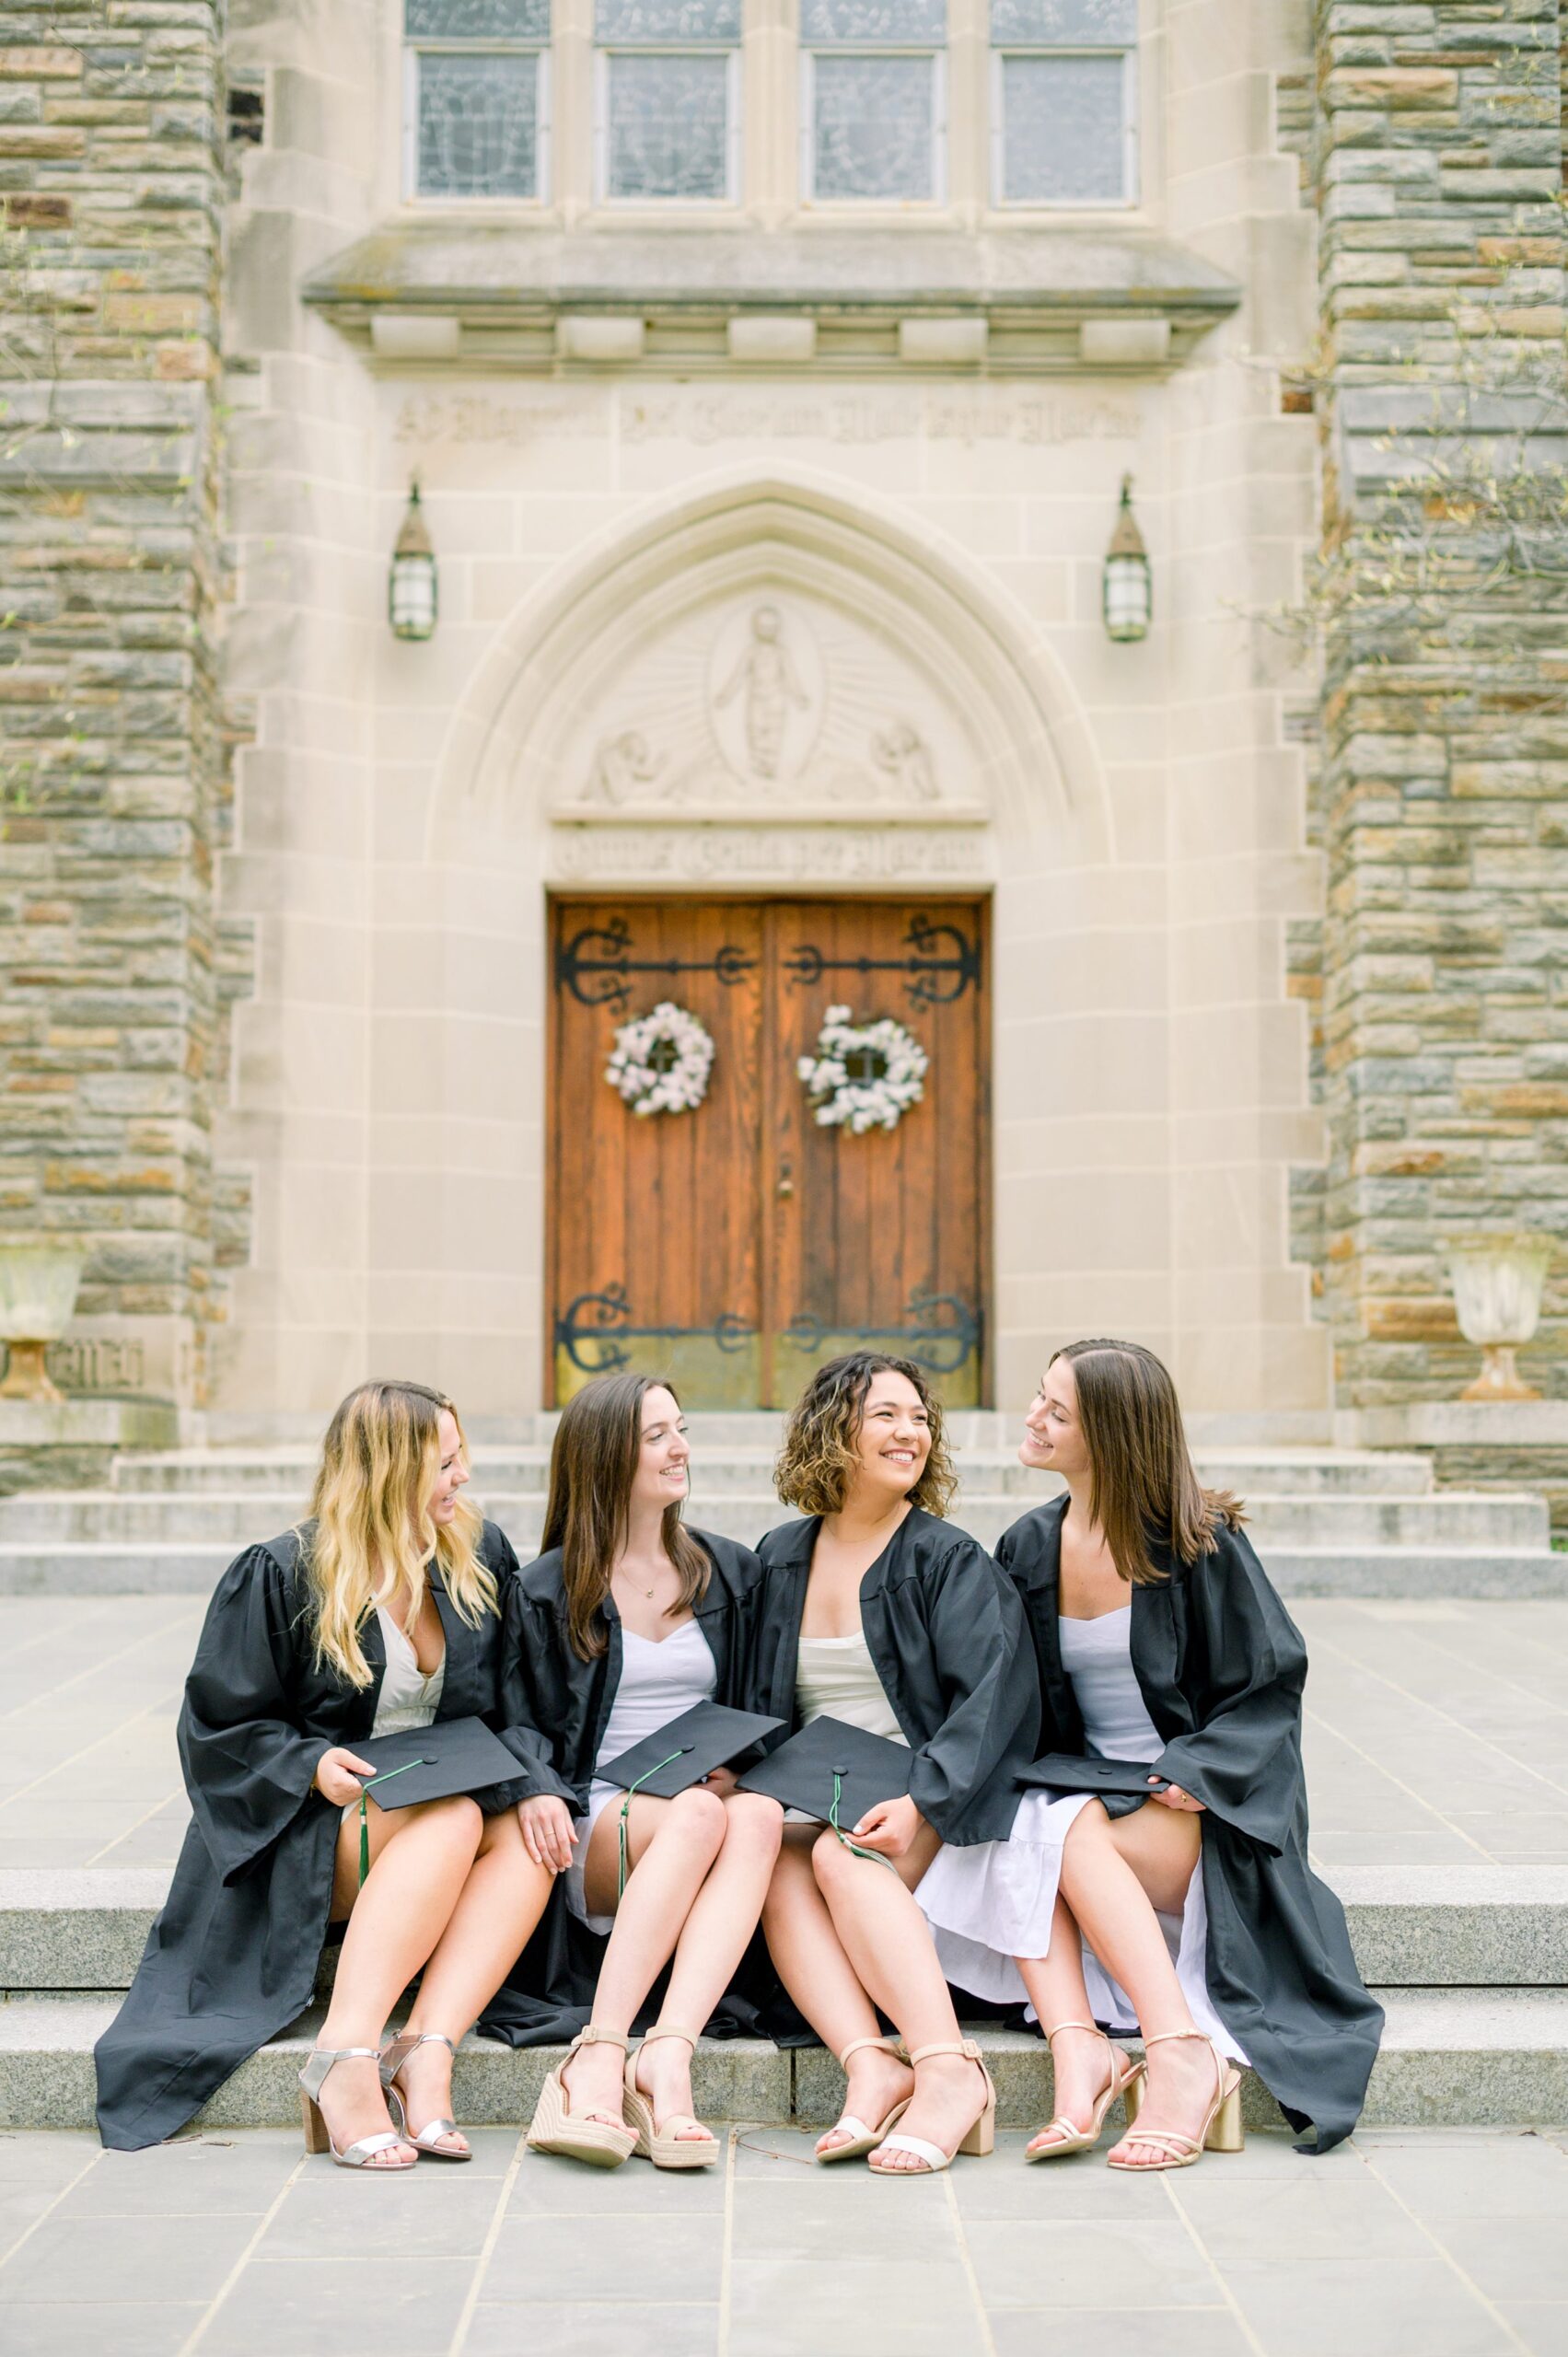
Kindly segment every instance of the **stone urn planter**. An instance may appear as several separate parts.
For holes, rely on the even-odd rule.
[[[64,1336],[73,1312],[85,1261],[84,1248],[67,1239],[0,1235],[0,1340],[9,1346],[6,1371],[0,1387],[0,1398],[58,1404],[64,1397],[48,1376],[45,1362],[47,1346]]]
[[[1445,1249],[1459,1326],[1466,1338],[1482,1347],[1481,1373],[1459,1396],[1468,1401],[1532,1401],[1542,1395],[1519,1378],[1515,1351],[1533,1337],[1539,1319],[1545,1277],[1555,1251],[1553,1240],[1537,1230],[1478,1235],[1449,1238]]]

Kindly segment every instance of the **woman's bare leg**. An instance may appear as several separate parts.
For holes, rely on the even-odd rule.
[[[638,1796],[632,1801],[628,1820],[628,1877],[624,1893],[617,1901],[619,1805],[612,1804],[599,1813],[585,1864],[584,1891],[588,1913],[615,1916],[595,1993],[592,2018],[602,2028],[626,2034],[657,1975],[671,1956],[700,1890],[724,1844],[726,1829],[726,1804],[714,1791],[695,1785],[668,1802]],[[621,2056],[619,2048],[597,2045],[578,2049],[563,2079],[575,2109],[616,2122],[622,2119]]]
[[[1090,2024],[1089,2034],[1066,2030],[1051,2043],[1054,2112],[1085,2131],[1115,2063],[1108,2057],[1106,2040],[1095,2030],[1083,1967],[1080,1926],[1058,1890],[1046,1956],[1015,1959],[1043,2030],[1066,2023]],[[1061,2131],[1049,2131],[1034,2138],[1028,2148],[1031,2153],[1066,2140]]]
[[[460,1796],[391,1812],[366,1802],[372,1866],[362,1887],[358,1885],[359,1828],[357,1808],[344,1815],[334,1859],[332,1918],[348,1917],[330,2006],[318,2043],[327,2048],[377,2047],[394,2003],[435,1947],[448,1922],[482,1839],[483,1817],[473,1800]],[[338,2148],[391,2127],[375,2061],[361,2060],[338,2064],[327,2079],[319,2102]],[[395,2165],[398,2154],[374,2158],[371,2166]]]
[[[880,2029],[875,2008],[847,1956],[812,1867],[811,1851],[819,1836],[816,1827],[785,1827],[781,1852],[762,1910],[762,1924],[771,1956],[783,1984],[797,2008],[830,2052],[837,2055],[854,2039],[878,2037]],[[872,2125],[913,2091],[911,2071],[885,2049],[869,2049],[850,2058],[844,2109]],[[817,2142],[819,2153],[851,2140],[848,2130],[831,2129]]]
[[[477,2017],[527,1944],[544,1911],[554,1876],[528,1856],[514,1808],[486,1817],[478,1851],[440,1939],[425,1965],[407,2026],[412,2032],[438,2032],[458,2043]],[[407,2100],[409,2128],[416,2134],[434,2118],[451,2116],[451,2055],[444,2046],[432,2044],[417,2048],[403,2063],[398,2083]],[[441,2148],[465,2152],[467,2141],[460,2135],[440,2139]]]
[[[1098,1800],[1080,1811],[1063,1848],[1062,1890],[1098,1958],[1127,1992],[1145,2039],[1195,2028],[1156,1913],[1180,1913],[1202,1839],[1198,1817],[1147,1803],[1131,1815],[1111,1820]],[[1194,2038],[1149,2049],[1146,2096],[1140,2108],[1140,2123],[1147,2129],[1192,2134],[1215,2090],[1214,2057]],[[1129,2135],[1114,2150],[1135,2165],[1152,2165],[1167,2155]]]
[[[778,1804],[762,1794],[738,1794],[724,1799],[726,1829],[723,1845],[698,1892],[677,1940],[662,2014],[668,2024],[699,2036],[724,1994],[757,1926],[778,1854],[784,1817]],[[674,2038],[656,2040],[638,2053],[635,2082],[653,2105],[656,2126],[676,2114],[691,2112],[691,2048]]]
[[[912,1892],[940,1847],[939,1837],[926,1826],[890,1875],[880,1860],[858,1856],[830,1832],[819,1835],[812,1850],[813,1869],[850,1963],[870,1998],[895,2025],[911,2050],[928,2044],[958,2042],[960,2031],[931,1935]],[[974,2063],[950,2055],[934,2058],[917,2070],[914,2097],[898,2131],[947,2148],[955,2146],[979,2115],[982,2088]],[[924,2165],[913,2154],[891,2154],[883,2166],[917,2171]]]

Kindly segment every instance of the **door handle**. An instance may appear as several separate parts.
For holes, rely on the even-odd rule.
[[[792,1163],[787,1157],[782,1162],[776,1186],[776,1194],[781,1199],[792,1197],[795,1191]]]

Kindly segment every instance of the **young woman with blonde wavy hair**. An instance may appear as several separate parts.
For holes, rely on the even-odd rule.
[[[106,2144],[132,2150],[167,2138],[244,2061],[308,2007],[331,1924],[344,1926],[327,2016],[304,2073],[308,2142],[345,2165],[399,2172],[421,2157],[465,2161],[470,2148],[450,2117],[452,2052],[539,1922],[553,1877],[525,1845],[515,1805],[528,1788],[526,1776],[482,1793],[385,1811],[365,1796],[369,1869],[362,1878],[360,1791],[370,1768],[354,1747],[375,1736],[477,1715],[501,1733],[501,1625],[517,1564],[508,1541],[461,1497],[469,1476],[463,1434],[452,1401],[418,1383],[362,1384],[339,1406],[326,1434],[308,1519],[293,1531],[244,1550],[217,1584],[179,1715],[179,1745],[193,1815],[168,1895],[123,2008],[98,2048],[99,2127]],[[381,2038],[399,1996],[423,1972],[406,2030],[383,2050]]]

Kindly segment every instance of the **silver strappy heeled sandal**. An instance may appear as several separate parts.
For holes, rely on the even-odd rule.
[[[379,2075],[396,2127],[406,2142],[425,2157],[457,2164],[472,2159],[472,2150],[465,2144],[462,2150],[442,2149],[439,2139],[460,2134],[455,2120],[448,2117],[434,2118],[416,2135],[408,2128],[406,2100],[394,2084],[404,2062],[424,2042],[443,2043],[455,2057],[456,2043],[443,2033],[407,2031],[395,2038],[382,2054]]]
[[[298,2075],[302,2095],[302,2113],[306,2151],[312,2155],[327,2152],[337,2166],[362,2169],[380,2153],[403,2145],[408,2141],[393,2131],[378,2131],[354,2141],[341,2153],[332,2141],[318,2100],[326,2079],[336,2063],[343,2059],[369,2059],[380,2063],[380,2049],[370,2048],[341,2049],[315,2049]],[[383,2165],[377,2173],[393,2174],[416,2165],[414,2157]]]

